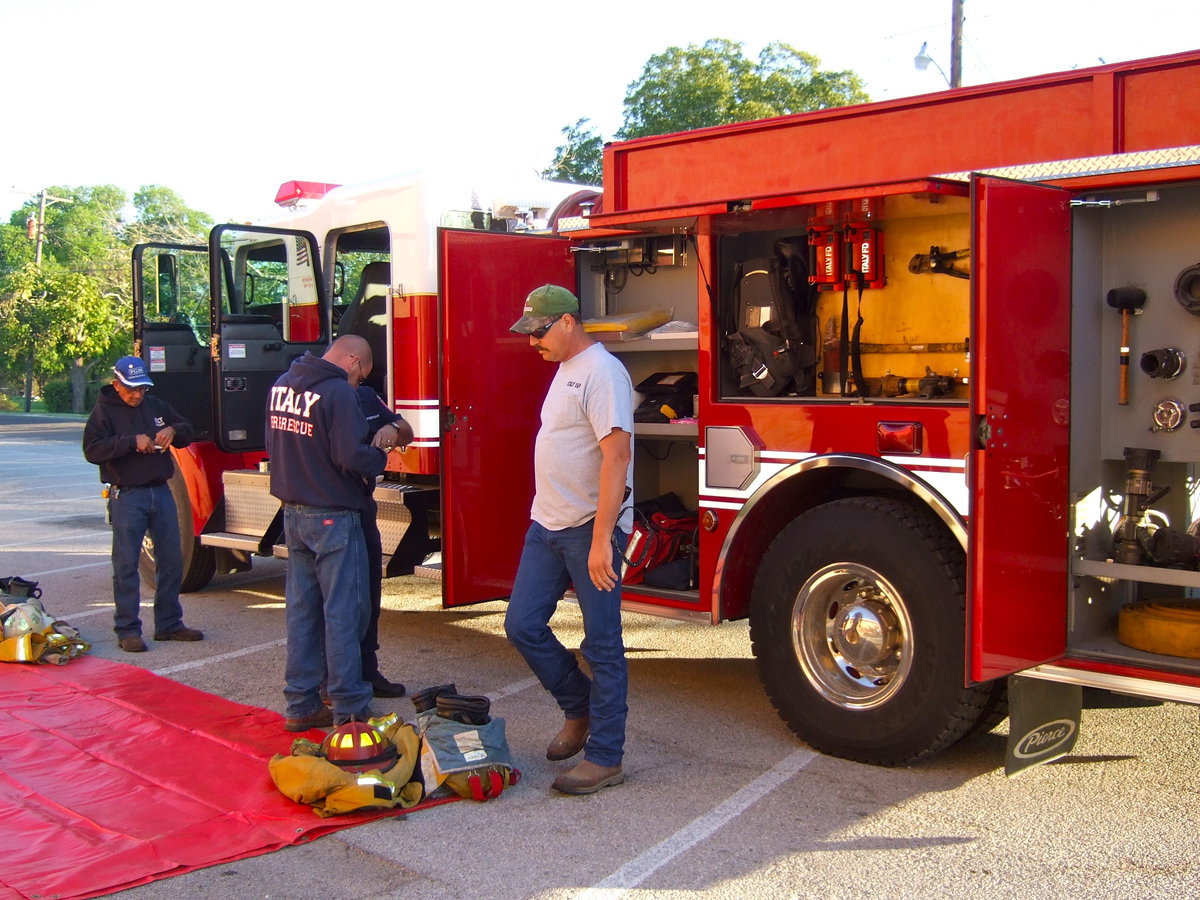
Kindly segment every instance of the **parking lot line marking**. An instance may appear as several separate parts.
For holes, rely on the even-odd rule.
[[[35,545],[64,540],[62,534],[49,538],[26,541],[8,544],[0,545],[0,549],[9,549]],[[112,532],[107,529],[103,531],[85,532],[76,532],[71,535],[74,538],[85,538],[103,536],[109,536]]]
[[[107,556],[103,562],[92,563],[35,572],[29,574],[25,577],[31,577],[38,578],[61,573],[102,566],[106,567],[110,565],[110,560]]]
[[[580,900],[613,900],[636,887],[673,859],[717,831],[760,799],[793,776],[817,756],[816,752],[806,749],[797,749],[766,772],[739,790],[716,807],[629,862],[600,882],[577,895]]]
[[[212,663],[216,663],[259,652],[286,644],[286,638],[281,638],[267,643],[244,648],[226,653],[159,669],[151,670],[153,674],[163,676],[206,666]]]
[[[490,702],[494,702],[498,699],[518,693],[536,685],[539,683],[536,677],[532,677],[510,684],[495,691],[486,694]]]
[[[9,508],[21,510],[26,506],[30,506],[39,504],[80,502],[94,500],[102,500],[98,492],[86,496],[78,497],[62,498],[58,497],[39,500],[23,500],[18,503],[4,503],[0,504],[0,509],[9,509]]]
[[[1,524],[8,525],[19,523],[36,522],[66,519],[80,518],[82,516],[78,513],[73,513],[21,519],[12,519],[6,520]],[[96,513],[90,514],[98,517],[102,517],[102,513]]]

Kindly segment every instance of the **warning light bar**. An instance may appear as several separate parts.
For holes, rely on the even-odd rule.
[[[331,190],[339,186],[338,184],[298,181],[294,180],[285,182],[279,187],[275,199],[276,204],[287,207],[294,206],[303,200],[321,199]]]

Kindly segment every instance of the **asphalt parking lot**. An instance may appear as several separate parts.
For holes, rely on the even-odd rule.
[[[771,709],[757,681],[744,623],[711,628],[631,614],[625,620],[632,686],[625,784],[589,797],[559,797],[548,786],[564,764],[546,762],[543,748],[560,723],[556,708],[503,637],[503,603],[442,611],[439,583],[410,577],[385,580],[381,661],[386,674],[415,688],[454,681],[462,692],[490,695],[525,777],[494,803],[459,802],[346,829],[303,845],[122,891],[133,900],[211,896],[292,898],[597,897],[949,897],[964,898],[1097,896],[1138,898],[1195,896],[1200,879],[1193,828],[1200,791],[1200,723],[1192,706],[1114,704],[1110,695],[1090,695],[1078,743],[1070,757],[1010,779],[1003,776],[1004,727],[961,743],[928,763],[905,769],[881,769],[817,755],[793,738]],[[78,452],[82,421],[0,415],[0,573],[39,580],[48,609],[81,629],[97,656],[135,665],[234,701],[282,711],[284,563],[262,559],[251,572],[216,579],[208,589],[185,597],[186,622],[207,634],[196,644],[150,642],[147,654],[123,654],[112,633],[109,540],[95,471]],[[577,641],[582,633],[576,609],[564,605],[556,623],[566,642]],[[403,699],[375,703],[412,719],[412,704]],[[280,729],[280,750],[286,751],[292,737]]]

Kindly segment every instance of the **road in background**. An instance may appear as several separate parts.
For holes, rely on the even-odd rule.
[[[1092,695],[1073,755],[1010,780],[1003,775],[1004,728],[967,740],[926,764],[906,769],[882,769],[813,754],[781,725],[757,681],[744,622],[710,628],[639,615],[625,616],[631,687],[625,785],[580,798],[554,795],[548,785],[565,765],[546,762],[543,749],[560,724],[556,708],[503,637],[503,603],[443,611],[438,583],[409,577],[385,580],[380,659],[384,673],[414,689],[454,681],[462,693],[490,695],[494,712],[507,720],[509,741],[525,779],[495,802],[450,804],[341,831],[306,845],[166,879],[119,894],[137,900],[205,896],[317,898],[585,897],[941,897],[972,898],[1097,896],[1137,898],[1194,896],[1200,880],[1193,827],[1200,790],[1200,731],[1195,708],[1176,705],[1113,706],[1110,695]],[[241,703],[282,711],[284,563],[257,559],[253,571],[215,579],[205,591],[184,596],[186,622],[207,635],[202,643],[154,643],[146,654],[123,654],[112,631],[110,540],[96,469],[81,458],[81,419],[0,414],[0,576],[20,575],[40,582],[48,610],[82,630],[95,655],[138,666]],[[568,643],[582,637],[577,609],[564,605],[555,624]],[[410,701],[374,701],[379,709],[414,717]],[[280,752],[291,745],[280,724]]]

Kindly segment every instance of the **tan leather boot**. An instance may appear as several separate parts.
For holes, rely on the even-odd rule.
[[[563,727],[547,747],[546,758],[552,761],[559,761],[567,759],[579,753],[583,748],[587,740],[589,725],[589,718],[585,716],[577,719],[566,719]]]
[[[584,759],[569,771],[558,776],[552,784],[552,789],[569,794],[587,794],[594,793],[605,787],[619,785],[625,780],[621,766],[604,767]]]

